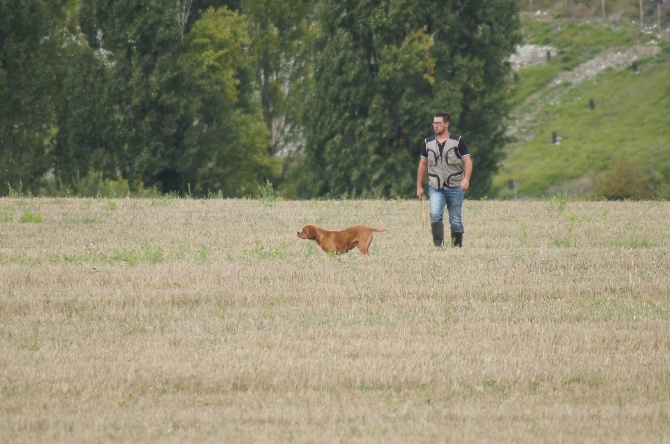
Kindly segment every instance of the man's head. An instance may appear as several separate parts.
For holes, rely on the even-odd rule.
[[[441,135],[447,131],[450,123],[450,116],[448,113],[440,112],[436,113],[433,119],[433,127],[436,135]]]

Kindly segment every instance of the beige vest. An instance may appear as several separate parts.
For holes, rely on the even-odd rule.
[[[428,166],[429,185],[435,189],[440,189],[445,186],[452,187],[460,187],[464,174],[464,169],[461,156],[457,149],[460,141],[460,136],[450,135],[445,144],[444,148],[440,151],[436,138],[426,139],[426,146]]]

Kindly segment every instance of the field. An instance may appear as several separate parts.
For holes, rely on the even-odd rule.
[[[670,442],[670,204],[666,202],[575,202],[558,198],[542,201],[466,201],[464,211],[466,231],[463,249],[435,249],[418,201],[325,201],[150,199],[58,199],[0,198],[0,442],[616,442]],[[296,232],[308,222],[333,230],[360,223],[390,229],[376,234],[368,258],[354,252],[341,256],[326,255],[313,242],[297,239]]]

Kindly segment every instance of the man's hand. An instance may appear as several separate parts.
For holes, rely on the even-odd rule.
[[[416,192],[417,196],[420,200],[423,200],[424,194],[423,185],[427,170],[428,163],[427,158],[421,158],[419,162],[417,173],[417,188]]]
[[[462,191],[467,191],[469,187],[469,180],[464,178],[461,183],[461,187]]]

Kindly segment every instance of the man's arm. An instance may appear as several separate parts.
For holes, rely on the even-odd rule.
[[[424,195],[423,184],[426,175],[427,169],[427,158],[421,157],[419,163],[417,173],[417,189],[416,193],[420,200],[423,200]]]
[[[470,178],[472,173],[473,167],[472,161],[469,155],[464,157],[463,155],[462,160],[464,168],[464,177],[461,183],[461,187],[463,191],[467,191],[469,187],[470,183]]]

